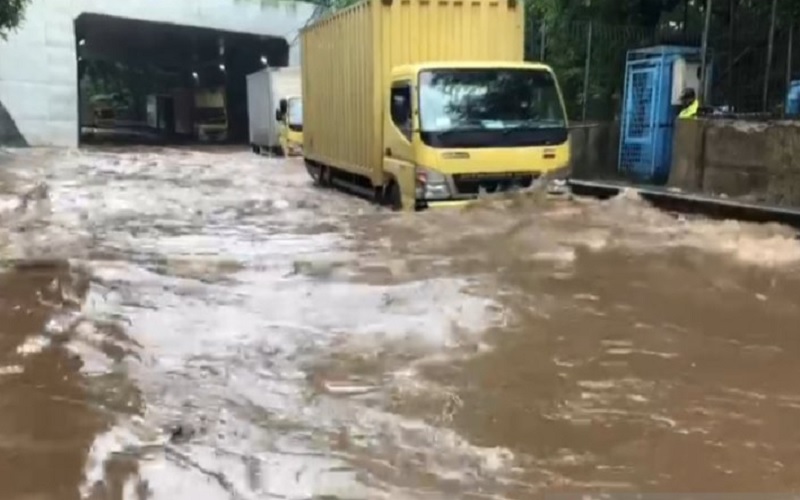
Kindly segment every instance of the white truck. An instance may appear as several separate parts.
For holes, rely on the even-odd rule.
[[[286,67],[284,68],[267,68],[247,76],[247,90],[250,144],[254,152],[259,154],[268,153],[275,154],[279,156],[290,153],[287,149],[286,138],[287,133],[302,132],[302,123],[295,123],[296,119],[286,113],[287,101],[300,99],[301,93],[301,75],[299,67]],[[281,125],[292,130],[283,130],[283,141],[281,135]],[[281,123],[291,118],[292,123]]]

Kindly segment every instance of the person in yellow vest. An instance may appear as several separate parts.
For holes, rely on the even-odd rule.
[[[700,107],[695,91],[693,88],[688,87],[683,89],[680,96],[681,110],[678,116],[678,119],[692,119],[696,118]]]

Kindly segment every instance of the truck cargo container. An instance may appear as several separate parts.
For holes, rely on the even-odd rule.
[[[396,209],[409,209],[463,202],[487,193],[532,189],[569,175],[569,138],[562,96],[554,72],[544,64],[523,62],[524,4],[514,0],[393,0],[367,0],[321,19],[301,32],[302,79],[304,114],[304,158],[310,175],[318,185],[336,184],[371,197]]]
[[[250,143],[256,153],[268,152],[279,155],[287,154],[291,155],[299,152],[302,145],[302,125],[301,76],[299,67],[289,67],[285,68],[268,68],[247,76],[247,90]]]

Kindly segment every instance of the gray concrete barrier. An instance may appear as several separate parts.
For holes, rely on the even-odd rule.
[[[786,121],[755,122],[742,120],[680,120],[676,126],[672,167],[669,185],[686,191],[701,192],[774,205],[800,207],[800,124]]]
[[[619,122],[608,121],[610,122],[596,122],[578,123],[570,125],[571,161],[573,177],[583,179],[613,179],[619,176],[617,170],[619,146]]]

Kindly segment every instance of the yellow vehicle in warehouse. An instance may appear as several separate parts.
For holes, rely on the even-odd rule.
[[[562,95],[553,71],[547,65],[523,62],[524,5],[514,0],[436,0],[366,0],[319,21],[301,31],[304,115],[304,157],[309,173],[318,185],[337,185],[373,198],[397,209],[414,209],[458,203],[486,194],[531,189],[538,184],[565,179],[569,174],[569,137]]]

